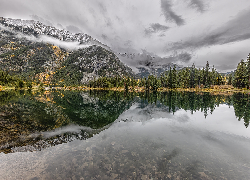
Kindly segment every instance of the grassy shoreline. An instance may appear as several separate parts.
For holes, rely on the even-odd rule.
[[[178,88],[174,89],[164,88],[160,88],[156,91],[159,92],[175,91],[184,92],[194,92],[198,93],[209,92],[213,94],[228,94],[228,95],[239,92],[240,93],[250,93],[250,89],[243,88],[243,89],[234,88],[231,86],[223,85],[219,85],[221,86],[216,86],[208,88]],[[22,90],[29,90],[33,91],[46,90],[54,90],[52,89],[59,90],[77,90],[81,91],[98,90],[102,90],[121,91],[125,91],[125,88],[121,87],[105,88],[92,88],[85,86],[80,86],[74,87],[76,86],[55,87],[44,87],[42,88],[38,86],[33,86],[31,89],[27,88],[16,89],[15,87],[9,86],[0,86],[0,91]],[[135,88],[129,87],[129,92],[143,92],[147,91],[145,87],[133,87]]]

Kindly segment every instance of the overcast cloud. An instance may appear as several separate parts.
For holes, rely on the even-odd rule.
[[[162,11],[165,17],[165,21],[167,22],[169,21],[173,22],[172,21],[176,23],[178,25],[183,25],[184,23],[184,18],[183,20],[181,16],[176,14],[172,9],[172,5],[169,0],[161,0],[161,5]]]
[[[249,19],[250,15],[250,8],[249,10],[245,10],[241,12],[233,19],[224,24],[220,27],[213,30],[204,35],[193,37],[188,40],[184,42],[177,42],[173,44],[172,49],[196,48],[200,48],[204,46],[218,45],[219,44],[221,45],[239,41],[250,39],[250,23]]]
[[[204,5],[205,0],[204,2],[201,0],[190,0],[190,4],[192,8],[193,7],[197,9],[198,11],[203,12],[204,12],[205,8],[205,3]]]
[[[250,0],[223,0],[217,1],[213,0],[209,1],[201,0],[110,0],[76,0],[72,1],[66,0],[38,0],[34,1],[30,0],[1,0],[0,11],[0,16],[13,18],[38,20],[48,25],[52,25],[58,28],[64,28],[74,33],[81,32],[86,33],[106,44],[116,51],[132,53],[139,52],[143,49],[147,51],[185,65],[191,65],[195,62],[196,66],[204,66],[207,60],[219,70],[224,71],[229,71],[235,69],[239,61],[246,58],[249,52],[250,42]]]

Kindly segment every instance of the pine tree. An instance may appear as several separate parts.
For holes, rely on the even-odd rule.
[[[188,68],[185,68],[184,71],[183,75],[184,77],[183,81],[184,79],[184,87],[187,88],[189,87],[190,79],[190,72]]]
[[[196,81],[195,83],[196,77],[195,78],[196,74],[194,62],[191,68],[190,74],[190,78],[189,85],[192,89],[193,88],[196,86]]]
[[[221,73],[220,75],[217,71],[216,76],[216,85],[222,85],[223,83],[223,79],[221,75]]]
[[[247,59],[247,80],[248,78],[247,88],[250,89],[250,52]]]
[[[183,70],[180,70],[178,73],[178,87],[184,88],[184,79]]]
[[[129,91],[130,81],[129,77],[128,77],[124,79],[124,88],[127,93],[128,89]]]
[[[205,71],[204,66],[201,71],[201,81],[203,85],[204,86],[206,82],[205,73]]]
[[[197,70],[197,83],[200,89],[200,86],[202,82],[202,72],[200,68]]]
[[[200,76],[199,71],[196,67],[195,69],[195,74],[194,78],[195,76],[194,82],[195,80],[195,84],[194,87],[197,87],[199,85],[200,81]]]
[[[215,85],[216,83],[216,71],[214,67],[215,66],[213,66],[211,74],[211,85]]]
[[[173,87],[173,82],[172,84],[173,80],[173,76],[172,69],[170,66],[170,69],[168,73],[168,79],[167,84],[168,88],[172,89]]]
[[[248,83],[247,70],[245,62],[242,59],[241,61],[238,65],[234,76],[233,84],[235,87],[242,88],[246,87]]]
[[[177,84],[177,74],[176,67],[175,64],[172,72],[172,88],[177,88],[178,87]]]
[[[209,62],[207,61],[205,70],[204,79],[204,84],[205,88],[208,88],[210,85],[211,84],[209,74]]]
[[[166,87],[167,85],[167,78],[166,73],[162,73],[160,77],[161,85],[161,87]]]
[[[231,85],[232,85],[232,74],[229,74],[228,79],[228,83],[226,84]]]
[[[153,91],[157,91],[157,90],[160,86],[160,84],[157,78],[158,77],[156,77],[152,75],[151,74],[148,78],[149,82],[149,86]]]
[[[143,79],[142,77],[139,83],[139,87],[143,87],[146,86],[146,78],[144,77]]]

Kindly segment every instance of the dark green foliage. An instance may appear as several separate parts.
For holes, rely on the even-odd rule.
[[[246,65],[244,61],[242,59],[241,61],[238,65],[234,76],[233,83],[234,86],[240,88],[245,88],[247,86],[248,82],[248,78]]]
[[[21,89],[24,88],[24,82],[23,81],[19,79],[20,80],[17,80],[15,88],[17,89]]]
[[[26,87],[29,89],[33,88],[32,87],[32,82],[28,81],[27,83],[26,81]]]
[[[158,89],[159,87],[160,89],[161,84],[159,83],[161,83],[159,79],[156,79],[158,78],[152,75],[149,75],[147,80],[146,81],[146,89],[149,90],[151,89],[153,91],[157,91]]]
[[[209,68],[210,70],[209,66],[209,62],[207,61],[204,73],[203,80],[204,78],[203,82],[205,87],[208,88],[209,87],[211,83],[211,79],[209,75]]]
[[[20,98],[21,94],[20,96],[20,91],[0,91],[0,105],[6,105],[4,104],[8,103],[12,101],[15,101]]]
[[[146,84],[146,78],[141,78],[139,81],[138,86],[140,87],[144,87]]]
[[[48,107],[46,103],[41,102],[35,99],[35,98],[32,94],[28,94],[27,90],[24,96],[24,92],[20,91],[11,91],[7,92],[0,92],[0,97],[2,97],[0,102],[3,103],[2,100],[3,96],[5,98],[4,102],[7,103],[3,106],[0,106],[0,111],[3,112],[7,112],[6,117],[5,115],[5,120],[11,120],[13,124],[14,123],[21,124],[27,124],[26,128],[28,128],[31,132],[42,131],[47,131],[53,129],[54,129],[58,115],[58,106],[57,110],[51,109],[50,112],[47,111]],[[49,107],[52,108],[56,108],[56,107]]]
[[[168,107],[168,111],[171,112],[175,113],[178,109],[190,110],[191,112],[192,113],[196,111],[200,110],[205,113],[204,114],[205,118],[207,116],[209,112],[212,114],[216,106],[219,106],[219,104],[224,103],[223,99],[225,99],[225,96],[213,96],[208,93],[200,94],[199,94],[192,92],[180,92],[176,91],[162,92],[148,93],[147,91],[143,93],[139,93],[140,98],[147,101],[149,103],[155,103],[159,102]],[[231,102],[229,102],[230,106]]]
[[[129,90],[130,82],[130,78],[128,76],[126,79],[125,77],[124,83],[124,87],[125,91],[128,91]]]
[[[216,107],[222,104],[233,105],[234,107],[236,118],[237,116],[239,120],[244,119],[244,124],[246,128],[249,126],[250,114],[250,96],[246,94],[236,93],[232,96],[226,96],[220,95],[214,96],[207,93],[199,94],[191,92],[186,92],[171,91],[167,92],[148,93],[148,92],[138,94],[140,97],[150,103],[155,103],[159,102],[169,107],[168,111],[174,113],[179,109],[190,110],[192,113],[199,110],[203,111],[205,118],[210,113],[212,114]]]
[[[109,91],[90,91],[90,97],[88,97],[86,93],[72,92],[66,91],[62,92],[65,96],[62,98],[58,97],[55,92],[55,99],[54,99],[56,103],[64,108],[64,112],[71,120],[73,122],[79,125],[86,126],[96,129],[101,128],[115,121],[123,111],[129,108],[132,104],[133,96],[131,98],[125,97],[123,92]]]
[[[250,114],[250,98],[249,94],[235,93],[232,98],[232,100],[236,117],[238,117],[239,122],[242,118],[244,121],[244,123],[247,128],[249,126]]]
[[[169,70],[163,73],[158,77],[153,75],[149,75],[148,78],[140,78],[138,84],[137,83],[138,80],[136,80],[132,77],[128,77],[120,78],[119,76],[115,77],[107,78],[101,77],[89,82],[90,87],[106,88],[119,87],[124,87],[125,90],[129,90],[129,86],[130,87],[134,88],[135,86],[144,87],[147,91],[151,90],[156,91],[160,88],[167,88],[171,89],[182,88],[194,88],[206,84],[206,87],[210,87],[212,85],[220,85],[224,84],[223,78],[221,74],[216,71],[213,66],[212,71],[209,71],[209,64],[207,61],[206,68],[200,69],[196,69],[194,63],[191,68],[184,68],[181,70],[177,71],[175,65],[172,70],[171,66]]]
[[[39,89],[42,90],[44,88],[44,84],[41,82],[39,85]]]
[[[0,84],[4,85],[11,81],[12,81],[12,79],[9,74],[9,73],[4,71],[0,71]]]
[[[211,85],[216,85],[217,83],[216,84],[217,74],[218,74],[215,69],[213,65],[212,72],[210,73]]]
[[[9,35],[10,36],[4,36],[0,37],[0,40],[12,48],[12,50],[8,50],[7,52],[0,54],[0,58],[2,58],[2,62],[0,63],[0,67],[2,70],[9,71],[13,73],[21,75],[22,74],[26,73],[34,74],[32,75],[45,71],[44,66],[46,61],[51,61],[53,60],[52,53],[53,55],[53,50],[51,46],[44,43],[36,42],[31,42],[24,38],[19,38],[13,37]]]
[[[179,87],[186,88],[190,87],[191,85],[190,70],[187,68],[182,69],[184,70],[179,71],[178,76],[178,83]],[[195,84],[194,79],[194,69],[193,71],[192,83],[193,85]]]
[[[250,97],[246,94],[237,93],[232,96],[216,95],[212,95],[209,93],[198,94],[193,92],[180,92],[176,91],[160,92],[151,92],[147,91],[140,93],[130,92],[106,91],[90,91],[89,93],[76,91],[69,91],[51,92],[56,105],[50,107],[48,104],[37,101],[32,95],[24,96],[24,92],[18,91],[11,91],[9,92],[0,92],[0,104],[5,104],[10,102],[17,104],[12,108],[17,108],[16,114],[10,116],[15,116],[20,120],[24,120],[23,117],[30,119],[29,115],[32,114],[35,121],[41,125],[42,130],[47,130],[51,129],[55,126],[58,112],[60,106],[60,116],[68,117],[70,121],[64,123],[72,123],[97,129],[105,126],[115,121],[119,116],[123,112],[131,106],[135,100],[136,96],[139,96],[141,100],[141,106],[147,106],[147,104],[155,104],[159,107],[163,106],[167,107],[168,111],[174,113],[179,109],[190,110],[191,113],[198,111],[202,111],[205,117],[213,113],[216,107],[222,104],[233,105],[234,107],[236,117],[240,120],[243,119],[246,127],[249,127],[250,111]]]
[[[197,75],[195,69],[196,71],[195,66],[194,64],[193,64],[190,71],[190,72],[189,87],[194,88],[197,84]]]
[[[223,79],[221,75],[222,74],[216,73],[216,77],[215,75],[216,79],[216,80],[215,84],[218,85],[222,85],[223,83]]]
[[[73,64],[71,64],[66,67],[66,66],[57,71],[54,75],[54,81],[55,83],[59,82],[59,86],[60,85],[64,85],[68,86],[75,85],[80,85],[81,80],[83,76],[83,74],[78,70],[80,70],[78,65]],[[59,80],[60,81],[62,82],[60,84]]]
[[[173,76],[177,76],[175,75],[173,75],[173,71],[171,67],[170,68],[170,69],[168,73],[167,86],[168,88],[173,89],[176,84],[174,84],[173,80]]]
[[[173,89],[174,87],[174,89],[178,87],[178,79],[177,72],[175,64],[171,74],[172,75],[171,78],[172,84],[171,85]]]
[[[17,88],[23,88],[24,86],[23,78],[19,77],[20,76],[15,76],[11,75],[7,72],[5,71],[1,71],[0,69],[0,85],[9,86],[15,86]]]
[[[229,74],[228,79],[228,85],[232,85],[232,74]]]
[[[247,84],[247,88],[250,89],[250,52],[247,59],[246,67],[247,65],[247,79],[248,83]]]

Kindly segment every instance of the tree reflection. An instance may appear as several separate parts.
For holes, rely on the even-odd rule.
[[[66,142],[71,139],[84,139],[92,137],[94,133],[98,133],[113,123],[123,112],[131,107],[134,102],[139,102],[139,108],[146,108],[150,103],[160,107],[165,106],[169,112],[174,113],[180,109],[193,113],[197,111],[203,112],[205,117],[214,112],[215,108],[222,104],[234,107],[235,115],[239,121],[243,118],[246,129],[249,125],[250,113],[250,94],[235,93],[231,96],[225,95],[212,95],[209,93],[202,93],[171,91],[163,92],[153,92],[147,91],[138,93],[134,92],[104,91],[91,91],[87,92],[71,91],[45,91],[41,92],[25,91],[8,91],[4,92],[0,92],[0,152],[10,153],[14,147],[19,147],[38,144],[42,141],[46,144],[55,145],[53,138],[56,139],[57,144]],[[75,134],[69,134],[69,132],[45,139],[42,137],[41,132],[50,131],[70,124],[74,124],[83,127],[87,127],[91,130],[85,130]],[[38,145],[38,149],[42,149],[43,145]],[[34,137],[30,135],[39,133]]]
[[[225,102],[223,100],[226,98],[222,96],[213,96],[208,93],[199,94],[191,92],[186,92],[170,91],[168,92],[164,92],[150,93],[146,92],[140,94],[140,98],[141,98],[148,101],[148,103],[155,103],[158,101],[164,105],[169,107],[169,112],[173,112],[173,114],[179,109],[190,110],[192,114],[196,111],[199,110],[203,111],[205,118],[210,110],[211,115],[216,106],[220,106],[218,105]]]
[[[84,92],[74,92],[66,91],[64,92],[55,92],[54,99],[57,105],[62,106],[65,114],[70,118],[71,122],[82,126],[86,126],[90,127],[94,129],[98,129],[103,127],[115,121],[119,116],[122,112],[129,108],[132,104],[133,99],[135,95],[131,93],[124,95],[124,92],[112,91],[92,91],[88,93]],[[58,94],[62,93],[63,97]]]
[[[151,93],[147,92],[141,93],[139,95],[141,99],[145,100],[149,103],[155,103],[158,101],[164,105],[169,107],[169,112],[175,113],[179,109],[190,110],[192,114],[199,110],[203,112],[205,117],[207,117],[209,113],[212,114],[216,107],[217,107],[221,104],[225,104],[229,106],[229,108],[233,105],[235,111],[235,115],[239,121],[242,119],[244,120],[244,124],[247,128],[249,126],[250,112],[250,95],[248,94],[236,93],[231,96],[225,95],[211,95],[209,92],[200,94],[192,92],[185,92],[171,91],[166,92],[155,92]]]
[[[250,96],[249,94],[235,93],[232,97],[233,107],[234,105],[235,114],[239,121],[242,119],[244,120],[244,123],[247,128],[249,126],[250,112],[250,104],[249,99],[250,101]]]

